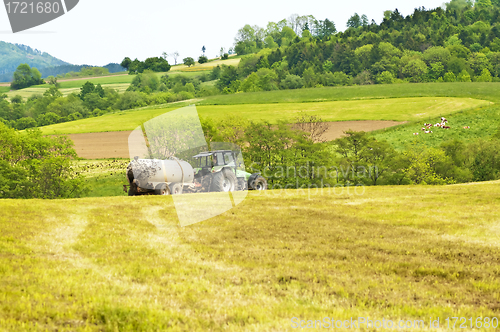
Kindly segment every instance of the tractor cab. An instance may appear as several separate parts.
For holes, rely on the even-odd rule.
[[[195,166],[196,167],[195,171],[201,172],[203,176],[204,175],[215,172],[227,167],[232,168],[234,172],[236,167],[237,154],[235,151],[227,150],[219,150],[221,151],[204,152],[194,156],[193,158],[196,159]]]

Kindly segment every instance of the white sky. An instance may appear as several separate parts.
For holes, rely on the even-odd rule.
[[[247,24],[265,27],[270,20],[276,22],[293,14],[312,15],[321,20],[327,18],[334,21],[338,30],[344,30],[347,20],[356,12],[360,15],[364,14],[378,23],[382,21],[384,11],[397,9],[405,16],[412,13],[415,7],[435,8],[443,4],[443,0],[353,0],[349,1],[329,0],[289,0],[285,1],[259,0],[242,1],[200,0],[177,1],[153,0],[136,1],[128,0],[82,0],[74,9],[58,19],[24,32],[12,34],[6,11],[0,7],[0,41],[25,44],[73,64],[104,65],[111,62],[120,62],[126,56],[143,60],[148,57],[160,56],[165,50],[168,54],[178,50],[181,59],[190,56],[196,59],[201,53],[201,48],[205,44],[209,58],[216,56],[222,46],[227,49],[232,46],[238,29]],[[174,63],[173,58],[168,58],[169,62]]]

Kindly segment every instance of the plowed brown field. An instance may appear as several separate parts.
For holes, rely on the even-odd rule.
[[[87,134],[72,134],[68,136],[75,142],[75,149],[79,157],[87,159],[122,158],[129,158],[128,139],[131,131],[122,131],[120,132],[86,133]],[[371,131],[391,127],[405,122],[387,121],[343,121],[341,122],[328,122],[328,130],[324,133],[323,138],[329,141],[342,137],[344,131],[348,130],[361,131]]]

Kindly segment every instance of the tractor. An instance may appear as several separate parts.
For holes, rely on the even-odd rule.
[[[203,152],[193,156],[193,164],[174,158],[165,160],[147,159],[140,159],[136,158],[127,166],[127,179],[130,185],[124,185],[124,191],[128,192],[129,196],[154,194],[159,195],[175,195],[185,193],[218,192],[224,192],[248,190],[267,190],[267,181],[258,173],[251,174],[243,170],[239,151],[227,150],[216,150],[218,151]]]

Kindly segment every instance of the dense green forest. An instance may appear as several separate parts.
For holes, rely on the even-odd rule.
[[[235,41],[235,50],[240,54],[256,53],[244,57],[238,68],[224,66],[217,87],[226,93],[322,86],[405,83],[411,82],[498,81],[500,74],[500,1],[478,0],[474,3],[463,0],[452,0],[446,7],[433,9],[417,8],[411,16],[403,17],[397,10],[385,12],[382,24],[370,23],[365,15],[354,14],[347,23],[348,29],[343,32],[337,32],[334,24],[330,20],[320,21],[311,16],[295,16],[277,23],[269,22],[266,28],[247,25],[240,29]]]

